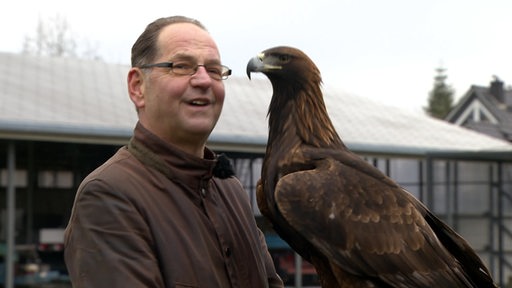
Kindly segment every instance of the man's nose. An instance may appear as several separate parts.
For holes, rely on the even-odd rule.
[[[194,83],[211,83],[212,80],[204,65],[198,65],[195,72],[192,76],[192,81],[193,79]]]

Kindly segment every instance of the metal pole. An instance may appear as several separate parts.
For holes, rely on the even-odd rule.
[[[297,253],[295,253],[295,287],[298,288],[302,288],[302,260],[301,256]]]
[[[27,232],[26,234],[25,243],[35,243],[34,235],[32,227],[33,227],[33,199],[35,184],[37,181],[35,169],[34,148],[34,142],[29,142],[28,151],[28,160],[27,165],[28,165],[27,169],[28,173],[28,184],[26,194],[27,199],[26,212],[26,217],[25,228]]]
[[[434,190],[433,159],[429,156],[427,154],[426,161],[426,199],[423,200],[427,207],[433,211],[435,210],[433,198],[434,196],[433,190]]]
[[[496,236],[495,227],[496,223],[495,218],[496,220],[496,206],[500,203],[496,200],[500,196],[495,194],[499,193],[495,186],[494,165],[490,163],[489,168],[489,176],[488,174],[489,182],[489,202],[490,204],[488,212],[489,218],[488,240],[490,252],[489,255],[489,267],[491,272],[497,271],[495,267],[496,247],[495,234]],[[496,275],[496,273],[493,274]]]
[[[16,178],[15,171],[15,146],[14,142],[9,142],[7,150],[7,173],[8,171],[7,184],[7,233],[6,266],[6,271],[5,288],[14,288],[14,261],[15,239],[15,212],[16,208],[15,203],[15,182]]]
[[[424,169],[424,165],[422,160],[418,160],[418,184],[419,192],[418,197],[421,202],[425,203],[425,191],[424,193],[425,188],[424,173],[423,174]]]
[[[502,174],[503,172],[502,167],[502,163],[500,160],[497,167],[497,177],[498,199],[498,246],[498,253],[499,257],[498,268],[498,281],[499,285],[505,285],[505,260],[506,262],[505,253],[505,247],[504,242],[505,232],[504,209],[504,203],[506,200],[505,196],[504,185],[502,181]]]
[[[456,230],[460,229],[459,228],[459,206],[460,208],[459,201],[459,180],[460,182],[459,175],[459,167],[460,162],[456,160],[454,161],[453,174],[453,198],[452,196],[453,204],[453,228]]]
[[[454,220],[453,199],[454,197],[451,182],[451,163],[450,161],[446,161],[445,172],[445,187],[446,193],[445,197],[446,205],[445,210],[446,208],[446,221],[449,226],[453,228],[454,226]]]

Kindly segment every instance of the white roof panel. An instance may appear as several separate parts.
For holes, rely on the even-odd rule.
[[[137,119],[135,109],[128,96],[126,84],[126,76],[129,69],[127,65],[108,64],[103,62],[73,59],[51,58],[5,53],[0,53],[0,125],[0,139],[22,139],[72,141],[99,143],[114,143],[125,142],[130,136]],[[424,154],[428,152],[445,152],[494,150],[499,151],[512,151],[512,144],[429,117],[420,113],[382,105],[352,94],[326,87],[324,93],[327,109],[340,135],[348,146],[357,151],[379,153],[410,154]],[[272,92],[270,83],[266,78],[256,77],[252,81],[244,77],[232,77],[225,81],[226,95],[223,113],[209,141],[220,147],[243,147],[252,145],[263,151],[267,135],[267,110]]]

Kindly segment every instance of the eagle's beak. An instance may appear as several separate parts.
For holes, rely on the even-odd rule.
[[[261,53],[251,59],[249,61],[246,68],[246,72],[249,79],[251,79],[251,72],[262,72],[264,68],[263,59],[265,54]]]

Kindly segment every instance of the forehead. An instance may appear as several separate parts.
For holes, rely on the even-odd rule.
[[[202,60],[220,60],[220,55],[217,46],[215,42],[208,32],[193,24],[189,23],[178,23],[169,25],[163,28],[158,38],[158,42],[159,50],[163,58],[171,59],[176,55],[185,55]]]

